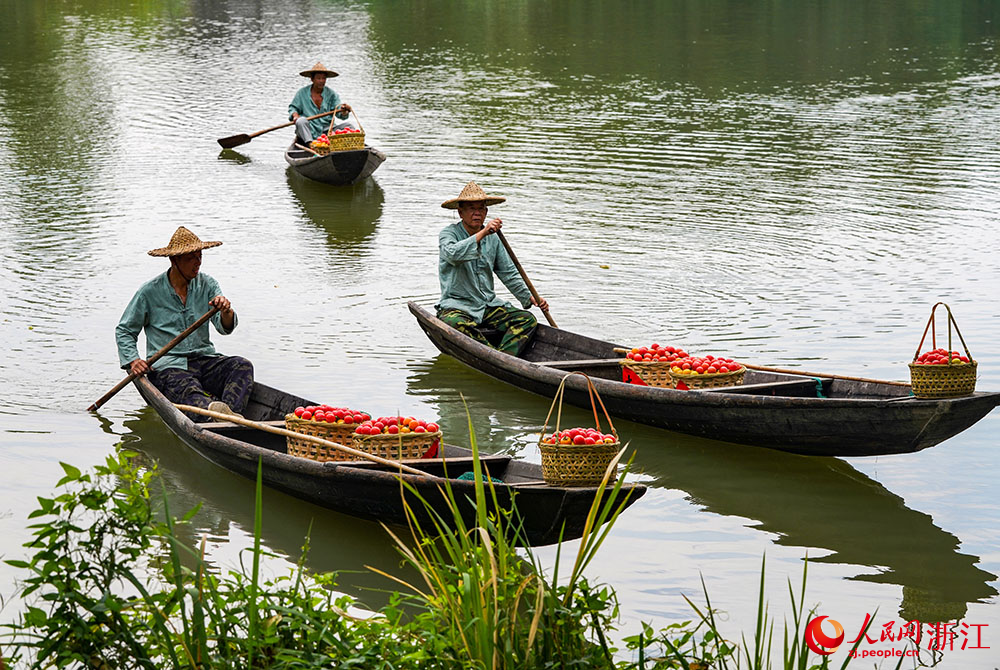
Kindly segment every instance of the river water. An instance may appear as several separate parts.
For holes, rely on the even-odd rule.
[[[252,485],[191,455],[129,388],[93,416],[82,410],[120,379],[112,330],[134,289],[167,266],[144,252],[165,244],[178,224],[226,244],[206,252],[203,270],[217,278],[240,314],[241,326],[216,346],[253,359],[258,380],[327,403],[439,418],[450,437],[463,434],[466,398],[481,445],[537,461],[536,437],[549,402],[480,375],[435,352],[404,307],[408,299],[432,306],[438,294],[436,232],[455,217],[438,206],[471,179],[509,200],[491,210],[562,328],[635,345],[658,341],[762,364],[903,380],[933,302],[950,303],[980,370],[979,389],[1000,390],[998,226],[1000,222],[1000,4],[946,0],[847,2],[472,2],[189,0],[27,2],[0,0],[0,386],[0,555],[19,557],[35,495],[49,495],[65,461],[81,466],[99,462],[120,439],[160,462],[176,509],[205,501],[193,531],[207,534],[213,558],[224,563],[245,547],[252,524]],[[960,637],[938,667],[993,668],[1000,653],[1000,509],[994,488],[1000,461],[1000,415],[994,414],[938,447],[914,454],[876,458],[810,458],[689,438],[620,421],[619,431],[635,448],[635,470],[651,490],[619,520],[589,573],[618,590],[625,632],[692,617],[680,594],[698,598],[702,577],[729,633],[752,632],[761,562],[766,554],[767,595],[778,621],[789,612],[785,580],[797,583],[809,555],[808,605],[844,624],[849,640],[876,609],[875,623],[962,620],[982,633],[982,641]],[[233,151],[220,151],[215,138],[281,124],[302,70],[319,59],[341,74],[329,83],[357,110],[370,142],[389,156],[373,178],[351,189],[305,182],[288,171],[281,155],[291,134],[277,130]],[[293,561],[312,521],[312,567],[344,571],[344,589],[377,606],[386,583],[363,572],[365,564],[394,569],[398,561],[380,528],[267,492],[264,543]],[[0,596],[14,594],[16,570],[0,567]]]

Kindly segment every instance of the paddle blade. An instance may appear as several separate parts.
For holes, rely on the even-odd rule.
[[[222,148],[227,149],[236,147],[250,142],[252,138],[247,134],[238,134],[232,136],[218,139],[217,141]]]

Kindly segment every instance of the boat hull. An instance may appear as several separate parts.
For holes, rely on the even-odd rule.
[[[285,160],[295,172],[307,178],[330,185],[348,185],[356,183],[370,176],[385,160],[385,154],[378,150],[367,146],[363,150],[333,152],[324,156],[317,156],[297,148],[293,144],[285,152]]]
[[[465,336],[413,302],[408,306],[427,336],[439,350],[486,374],[523,389],[550,398],[572,366],[550,367],[538,362],[582,360],[580,369],[590,374],[609,412],[617,417],[681,433],[734,443],[818,456],[866,456],[912,452],[934,446],[973,425],[1000,403],[999,393],[979,393],[963,398],[924,401],[910,396],[908,387],[828,378],[822,382],[823,397],[816,396],[815,383],[796,376],[747,371],[747,385],[760,384],[759,391],[719,392],[711,390],[685,391],[623,383],[618,363],[594,363],[619,358],[614,344],[539,325],[534,340],[522,358],[507,355]],[[590,407],[584,379],[576,375],[567,379],[565,401],[581,407]]]
[[[442,480],[391,472],[366,461],[320,462],[288,455],[281,436],[229,424],[199,424],[182,414],[144,377],[134,382],[141,395],[156,411],[171,431],[193,450],[216,465],[254,481],[261,463],[263,484],[333,511],[394,526],[408,525],[403,499],[415,510],[421,523],[431,524],[431,518],[412,491],[424,498],[442,519],[453,519],[450,502],[441,491]],[[510,510],[514,498],[523,524],[523,544],[539,546],[579,537],[583,532],[588,512],[598,487],[562,488],[543,485],[539,466],[506,457],[486,455],[482,462],[493,476],[501,476],[508,483],[495,485],[496,503],[490,511]],[[315,403],[257,383],[245,415],[256,420],[274,421],[299,405]],[[405,463],[439,476],[456,477],[471,468],[469,450],[445,444],[443,459],[409,460]],[[457,500],[463,504],[461,511],[465,524],[475,524],[475,509],[468,501],[474,497],[473,482],[448,479]],[[626,508],[645,493],[645,486],[626,483],[620,503]],[[401,481],[413,487],[413,491],[404,490]]]

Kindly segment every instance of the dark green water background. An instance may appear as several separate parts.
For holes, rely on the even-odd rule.
[[[464,433],[463,393],[482,444],[537,460],[535,440],[549,402],[481,376],[436,353],[406,312],[405,300],[433,304],[438,293],[436,232],[454,216],[438,207],[471,179],[509,199],[492,210],[562,327],[617,341],[674,343],[758,363],[902,379],[932,303],[948,301],[980,366],[979,389],[1000,390],[998,223],[1000,219],[1000,4],[993,2],[668,1],[642,2],[37,1],[0,0],[0,492],[0,555],[19,557],[34,496],[50,494],[62,459],[81,466],[100,460],[120,438],[160,462],[177,507],[206,501],[196,526],[220,564],[234,561],[252,526],[252,485],[190,455],[129,388],[93,417],[82,410],[119,379],[112,329],[134,289],[166,266],[144,252],[165,243],[178,224],[226,245],[206,252],[203,270],[217,278],[240,313],[241,327],[218,347],[254,359],[259,380],[329,403],[439,418],[452,438]],[[702,575],[732,633],[752,629],[760,558],[767,553],[768,594],[779,617],[787,610],[785,578],[798,579],[805,554],[811,559],[808,600],[854,633],[877,607],[876,625],[915,617],[985,624],[985,643],[999,649],[1000,508],[996,496],[1000,418],[995,412],[970,430],[925,453],[875,459],[812,459],[683,437],[620,422],[651,491],[620,520],[590,573],[618,589],[625,631],[690,617],[680,594],[698,595]],[[389,156],[372,181],[336,190],[296,178],[281,159],[288,132],[265,134],[237,151],[220,152],[215,138],[281,123],[301,70],[319,59],[342,74],[330,84],[358,110],[369,141]],[[362,572],[365,563],[394,570],[397,560],[380,528],[268,492],[264,542],[293,560],[311,520],[314,568]],[[940,667],[993,668],[991,651],[955,651]],[[377,605],[379,578],[350,573],[344,588]],[[16,571],[0,567],[2,596],[14,594]]]

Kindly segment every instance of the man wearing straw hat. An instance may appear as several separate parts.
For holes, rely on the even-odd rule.
[[[303,71],[299,74],[310,79],[311,83],[298,90],[289,106],[289,120],[295,122],[297,141],[307,146],[313,140],[326,133],[330,125],[330,118],[324,117],[308,121],[306,117],[336,110],[336,116],[342,120],[347,118],[352,109],[347,103],[341,103],[338,94],[332,89],[325,86],[327,79],[338,76],[336,72],[328,69],[320,61],[311,68]]]
[[[223,296],[216,280],[200,271],[202,250],[222,245],[219,241],[203,241],[182,225],[176,230],[167,246],[149,251],[148,255],[169,258],[169,269],[141,286],[126,308],[116,329],[117,346],[122,367],[136,374],[149,373],[149,379],[171,402],[191,405],[229,414],[243,412],[253,384],[253,367],[249,360],[236,356],[223,356],[216,351],[210,340],[207,322],[150,366],[138,353],[137,340],[140,331],[145,330],[147,358],[195,322],[212,306],[220,309],[210,320],[220,334],[230,334],[237,326],[237,318],[229,300]]]
[[[501,331],[504,335],[497,350],[517,356],[529,342],[537,324],[536,318],[526,309],[535,304],[545,311],[549,308],[546,300],[536,302],[503,245],[495,234],[503,226],[499,217],[486,222],[488,207],[505,201],[504,197],[487,195],[475,182],[470,181],[457,197],[445,201],[441,207],[458,211],[459,221],[443,229],[439,235],[439,274],[442,296],[437,308],[437,318],[484,344],[491,345],[478,328],[484,326]],[[493,286],[494,272],[525,309],[519,309],[496,296]]]

